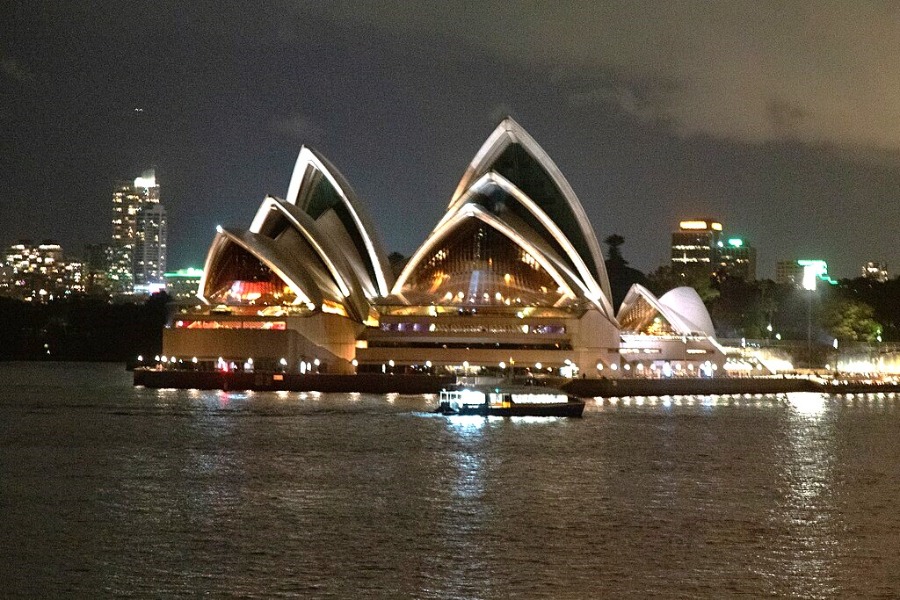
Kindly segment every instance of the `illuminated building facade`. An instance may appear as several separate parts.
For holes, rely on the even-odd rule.
[[[828,276],[828,269],[826,261],[817,259],[801,259],[790,261],[779,261],[776,265],[776,283],[789,285],[799,288],[810,290],[815,290],[819,282],[836,285],[837,281]]]
[[[82,262],[73,260],[65,260],[61,245],[49,239],[37,245],[24,239],[9,247],[4,255],[4,267],[0,273],[0,294],[29,302],[45,302],[75,294],[80,294],[85,291]]]
[[[199,312],[188,308],[178,314],[164,334],[164,351],[170,356],[198,356],[201,361],[222,358],[228,363],[243,364],[251,357],[256,368],[286,368],[303,372],[310,368],[331,372],[353,372],[357,339],[368,326],[378,324],[374,298],[387,296],[393,282],[385,252],[368,215],[344,177],[318,152],[305,147],[300,152],[285,199],[266,197],[248,229],[219,228],[210,248],[199,286],[198,297],[207,307]]]
[[[442,219],[394,278],[381,243],[367,214],[347,181],[319,152],[302,148],[285,198],[266,197],[248,229],[220,228],[210,248],[198,289],[203,309],[181,308],[164,333],[164,352],[167,356],[197,357],[199,362],[223,368],[239,365],[305,372],[311,368],[332,372],[499,374],[510,371],[589,377],[628,375],[631,368],[621,369],[625,338],[615,313],[602,254],[592,226],[571,186],[544,150],[513,119],[505,119],[487,139],[462,176]],[[661,316],[675,328],[655,335],[651,327],[624,333],[643,337],[642,342],[673,345],[660,356],[660,372],[679,363],[687,371],[686,353],[713,334],[704,306],[681,293],[663,296]]]
[[[753,282],[756,278],[756,249],[741,238],[728,238],[717,243],[715,276],[719,279],[732,278]]]
[[[130,183],[120,183],[113,192],[112,201],[113,214],[112,221],[112,247],[108,281],[111,291],[116,294],[146,293],[164,285],[162,276],[165,270],[167,223],[165,211],[160,204],[160,189],[152,169]]]
[[[195,268],[186,268],[164,274],[166,289],[166,293],[176,302],[182,304],[197,304],[199,301],[197,294],[204,270]]]
[[[861,268],[861,276],[866,279],[872,280],[881,283],[886,283],[889,279],[889,275],[886,264],[882,262],[869,261]]]
[[[621,329],[621,343],[619,351],[622,357],[621,368],[634,376],[649,377],[712,377],[725,365],[725,351],[715,340],[715,331],[709,314],[696,291],[690,287],[678,287],[657,298],[640,284],[634,284],[624,299],[617,316]]]
[[[695,274],[699,273],[712,275],[716,271],[718,260],[718,250],[723,228],[720,222],[709,219],[693,219],[680,221],[678,230],[672,233],[671,250],[671,265],[674,272],[684,275]]]
[[[144,206],[137,214],[133,249],[133,284],[135,293],[150,294],[166,289],[164,275],[166,267],[167,247],[167,217],[165,208],[159,203]]]
[[[602,370],[618,363],[618,329],[613,312],[605,266],[594,231],[569,183],[542,148],[512,119],[502,122],[480,149],[463,176],[443,218],[402,270],[389,297],[379,300],[380,328],[367,330],[358,357],[361,369],[389,371],[394,370],[450,369],[459,372],[501,371],[510,366],[544,372],[596,375],[598,364]]]

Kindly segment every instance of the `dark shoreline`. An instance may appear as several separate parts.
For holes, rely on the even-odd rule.
[[[235,373],[184,371],[159,371],[147,369],[136,369],[133,374],[134,385],[157,389],[165,388],[184,389],[217,389],[229,391],[311,391],[341,393],[357,392],[378,394],[391,393],[413,394],[436,393],[455,380],[448,376],[367,374],[351,375],[323,374]],[[836,394],[900,392],[900,383],[875,383],[853,382],[831,385],[808,378],[778,378],[668,379],[664,380],[644,379],[574,379],[559,386],[570,394],[579,397],[601,397],[736,394],[773,394],[795,392],[810,392]]]

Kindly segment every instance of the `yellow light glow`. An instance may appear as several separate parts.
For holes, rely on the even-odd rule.
[[[321,309],[323,313],[336,314],[342,316],[348,316],[345,307],[332,301],[327,300],[323,302]]]
[[[704,230],[708,229],[708,225],[706,221],[681,221],[679,225],[681,229],[696,230]]]

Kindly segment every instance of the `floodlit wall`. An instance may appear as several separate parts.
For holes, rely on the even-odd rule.
[[[165,329],[163,337],[163,354],[186,359],[196,357],[200,360],[215,360],[220,356],[229,360],[253,358],[257,363],[260,359],[277,362],[284,357],[291,369],[301,360],[310,361],[317,358],[327,365],[328,372],[352,372],[350,361],[354,358],[356,339],[363,327],[337,315],[321,313],[304,318],[290,317],[279,319],[287,323],[286,330],[174,328]]]

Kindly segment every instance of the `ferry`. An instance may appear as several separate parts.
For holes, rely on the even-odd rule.
[[[434,412],[444,415],[461,415],[500,416],[581,417],[585,406],[584,401],[557,389],[538,385],[475,385],[457,384],[440,392],[438,409]]]

